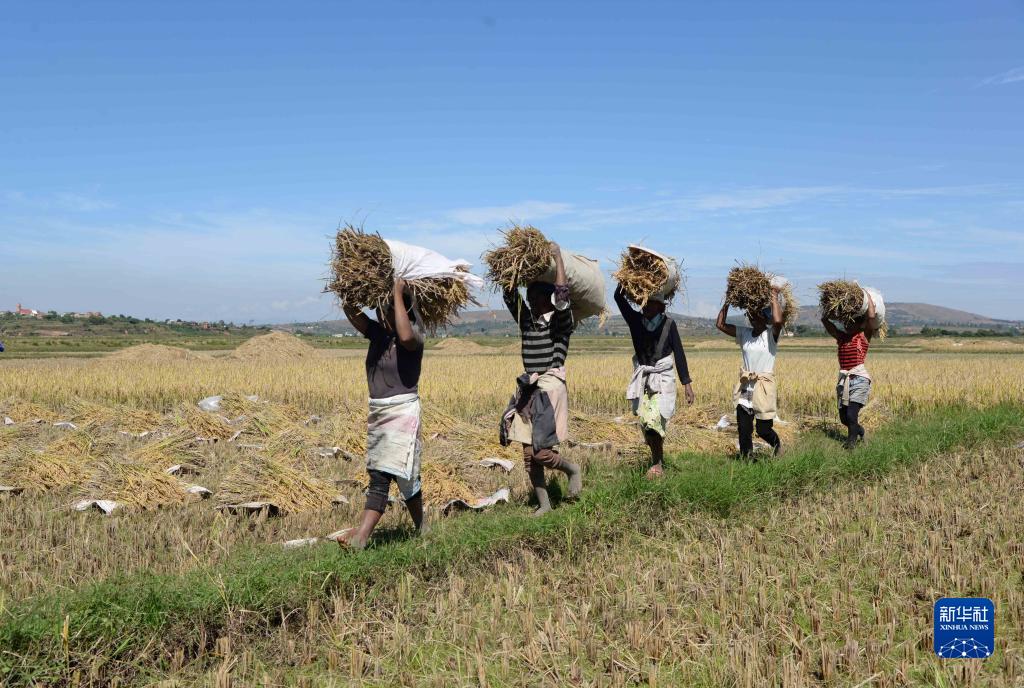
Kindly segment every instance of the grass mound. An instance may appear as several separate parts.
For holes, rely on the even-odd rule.
[[[224,480],[218,492],[218,500],[222,506],[251,502],[270,502],[282,513],[298,513],[320,511],[330,509],[336,493],[329,485],[281,460],[257,456],[252,456],[239,463]]]
[[[239,345],[230,356],[235,359],[252,361],[309,358],[317,356],[316,349],[293,335],[283,332],[275,331],[264,335],[256,336]]]
[[[531,226],[514,225],[502,232],[505,243],[483,254],[483,260],[488,267],[487,278],[498,290],[509,290],[526,285],[542,276],[550,268],[550,243],[541,231]]]

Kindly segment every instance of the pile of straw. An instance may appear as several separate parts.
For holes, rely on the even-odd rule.
[[[181,482],[160,468],[122,458],[101,461],[91,479],[88,488],[88,497],[114,500],[123,508],[131,510],[147,510],[166,506],[183,504],[191,498]]]
[[[823,317],[843,323],[849,323],[856,319],[861,314],[864,303],[863,289],[855,282],[846,280],[829,280],[818,285],[819,299],[819,306]]]
[[[296,513],[326,510],[331,508],[335,492],[324,482],[291,466],[287,461],[255,456],[241,461],[223,481],[217,494],[219,502],[224,506],[248,502],[268,502],[276,506],[281,513]]]
[[[628,247],[621,255],[618,270],[611,275],[621,286],[624,294],[631,302],[643,307],[649,299],[664,287],[670,275],[668,267],[663,259],[647,251],[634,247]],[[665,301],[671,300],[675,295],[675,289],[670,293],[665,295]]]
[[[423,486],[424,503],[428,506],[443,506],[452,500],[459,499],[469,502],[474,498],[471,488],[463,479],[459,477],[452,466],[439,462],[424,462],[421,467],[421,478]]]
[[[550,244],[546,237],[537,229],[531,226],[514,225],[502,232],[504,239],[503,244],[485,253],[482,259],[488,267],[487,278],[496,288],[505,291],[524,286],[538,279],[548,271],[551,259]]]
[[[68,488],[83,483],[89,477],[88,456],[57,452],[47,448],[41,451],[34,451],[27,447],[21,446],[5,451],[0,458],[0,482],[14,486],[31,490],[42,491]]]
[[[285,359],[293,359],[315,357],[318,353],[316,349],[295,336],[284,332],[275,331],[264,335],[253,337],[239,345],[231,354],[231,358],[240,360],[253,361],[271,361]]]
[[[394,281],[396,277],[389,245],[377,234],[370,234],[348,223],[337,232],[331,260],[331,278],[326,289],[336,294],[341,303],[350,307],[386,310],[393,300]],[[406,281],[408,293],[414,300],[424,329],[431,333],[450,324],[462,309],[471,304],[479,305],[463,280],[450,277],[411,279]]]
[[[754,265],[744,263],[732,268],[728,274],[725,299],[726,303],[742,310],[750,317],[759,313],[770,306],[774,274],[763,271]],[[791,283],[786,282],[780,291],[782,299],[782,316],[784,325],[789,325],[794,322],[798,314],[799,305],[794,296]]]
[[[59,420],[57,413],[49,408],[21,399],[11,398],[0,404],[0,423],[3,416],[9,417],[17,423],[27,423],[39,420],[50,422]]]
[[[194,436],[206,440],[225,440],[231,437],[240,429],[230,425],[224,417],[220,415],[203,411],[193,404],[187,402],[180,407],[176,420],[176,425],[192,432]]]
[[[206,462],[204,453],[196,444],[194,435],[185,429],[146,444],[130,451],[126,456],[130,461],[156,469],[165,470],[173,465],[182,465],[195,469],[202,468]]]

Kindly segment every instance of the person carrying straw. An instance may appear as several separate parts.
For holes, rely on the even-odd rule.
[[[525,304],[517,288],[506,288],[503,292],[505,302],[519,326],[521,337],[521,351],[524,373],[517,378],[517,389],[501,418],[500,440],[503,447],[518,441],[522,446],[524,462],[538,505],[534,515],[540,516],[549,512],[551,507],[545,476],[545,468],[558,470],[568,475],[569,483],[567,498],[575,499],[582,489],[582,474],[580,466],[563,458],[556,447],[568,437],[568,399],[565,364],[570,340],[575,324],[570,307],[570,293],[561,252],[557,244],[551,241],[549,249],[556,266],[555,284],[534,281],[527,284]]]
[[[668,421],[674,415],[677,397],[674,370],[684,388],[687,405],[692,405],[695,399],[685,355],[676,322],[665,313],[666,307],[664,298],[658,295],[650,296],[639,312],[630,304],[620,283],[614,293],[614,299],[629,329],[634,351],[633,361],[634,371],[627,389],[627,399],[632,402],[633,413],[639,417],[645,441],[651,451],[651,464],[647,474],[648,479],[663,477],[664,440]]]
[[[777,391],[774,368],[779,338],[784,322],[780,299],[780,288],[772,284],[770,306],[759,311],[748,312],[747,316],[751,326],[735,326],[726,322],[729,308],[728,300],[717,315],[716,327],[723,333],[734,338],[741,349],[743,362],[739,380],[734,390],[733,400],[736,406],[736,417],[739,435],[739,453],[742,458],[749,457],[753,449],[753,433],[756,425],[757,435],[771,446],[776,456],[781,452],[781,440],[773,428],[773,422],[777,414]]]
[[[339,545],[361,549],[365,546],[387,507],[391,481],[396,483],[416,529],[421,530],[423,526],[423,508],[420,477],[421,449],[421,409],[418,386],[424,350],[424,337],[419,327],[414,305],[405,292],[405,281],[399,278],[394,280],[393,297],[386,310],[377,309],[377,321],[372,320],[361,310],[345,304],[344,309],[347,319],[369,342],[365,364],[369,394],[367,449],[367,469],[369,481],[365,506],[359,526],[344,531],[338,538]]]
[[[864,315],[851,319],[844,323],[844,329],[840,330],[826,315],[821,320],[826,330],[836,341],[838,346],[839,374],[836,390],[840,422],[849,430],[845,445],[849,450],[865,439],[865,430],[859,422],[859,413],[867,403],[873,380],[864,365],[871,340],[878,327],[875,302],[870,293],[863,291],[867,304],[867,309]]]

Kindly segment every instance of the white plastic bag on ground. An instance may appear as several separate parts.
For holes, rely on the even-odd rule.
[[[199,401],[197,405],[202,410],[206,412],[216,412],[221,410],[221,402],[223,397],[219,395],[207,397]]]
[[[579,255],[562,252],[567,281],[570,288],[571,309],[577,322],[591,316],[599,315],[605,311],[605,278],[598,261]],[[537,281],[554,283],[556,274],[553,258],[549,269]]]
[[[471,264],[463,259],[452,260],[432,250],[394,240],[384,240],[390,249],[395,276],[407,280],[431,278],[454,278],[464,282],[469,287],[479,288],[483,286],[483,279],[468,272]]]

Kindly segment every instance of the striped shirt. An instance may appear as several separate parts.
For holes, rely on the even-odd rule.
[[[860,365],[864,364],[869,346],[869,342],[863,332],[858,332],[854,335],[842,334],[838,340],[838,357],[841,370],[851,370]]]
[[[541,374],[551,369],[564,366],[568,353],[569,341],[575,326],[568,300],[568,289],[557,287],[555,297],[561,307],[546,315],[536,319],[520,295],[518,290],[509,290],[504,293],[504,300],[511,313],[517,320],[521,334],[521,354],[525,372]]]

